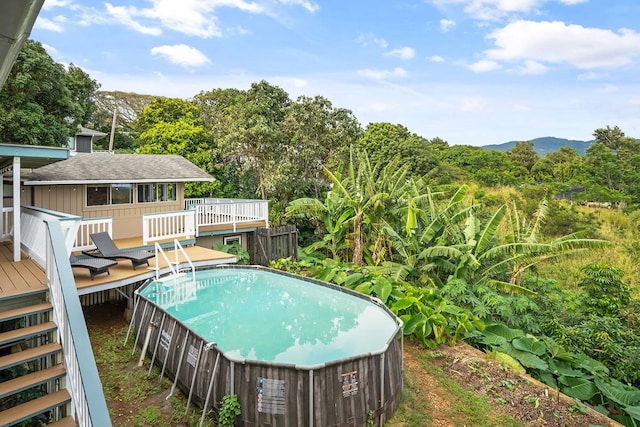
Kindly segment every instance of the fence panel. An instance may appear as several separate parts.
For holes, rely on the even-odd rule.
[[[297,230],[295,226],[291,225],[271,228],[258,228],[254,233],[254,243],[252,249],[251,260],[252,264],[268,266],[271,260],[290,257],[297,260]]]

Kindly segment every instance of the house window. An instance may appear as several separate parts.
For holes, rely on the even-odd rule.
[[[176,201],[176,190],[177,184],[173,183],[156,183],[152,184],[138,184],[138,202],[141,203],[155,202],[170,201]]]
[[[226,245],[233,245],[234,243],[238,243],[238,245],[242,246],[242,240],[241,235],[233,235],[229,236],[225,236],[223,239],[223,244]]]
[[[87,200],[87,206],[97,206],[121,204],[128,204],[132,203],[132,198],[133,188],[132,184],[101,184],[99,185],[87,185]]]

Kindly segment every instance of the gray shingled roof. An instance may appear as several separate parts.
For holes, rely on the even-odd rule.
[[[25,185],[73,184],[96,183],[123,183],[213,181],[214,178],[183,157],[178,155],[126,154],[117,154],[105,152],[92,153],[76,153],[68,159],[56,163],[41,167],[23,175]]]

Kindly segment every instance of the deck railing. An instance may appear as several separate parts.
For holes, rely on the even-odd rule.
[[[72,271],[68,258],[68,250],[65,242],[75,235],[75,230],[70,226],[65,234],[60,220],[51,218],[43,218],[43,223],[47,229],[46,236],[46,272],[55,323],[58,327],[58,336],[63,349],[64,361],[67,377],[65,384],[72,398],[72,409],[77,426],[112,426],[94,357]]]
[[[76,236],[75,242],[72,251],[76,252],[77,251],[90,250],[96,248],[90,237],[91,234],[101,232],[106,232],[111,236],[113,236],[112,230],[113,232],[112,218],[108,217],[103,218],[99,218],[83,219],[80,223]]]
[[[1,212],[2,220],[2,227],[0,227],[0,241],[6,239],[11,235],[13,226],[13,207],[4,207]]]
[[[195,218],[194,211],[191,210],[187,211],[182,211],[147,214],[143,215],[143,245],[160,240],[182,238],[192,238],[196,235],[195,226]]]
[[[21,230],[21,248],[24,252],[44,269],[46,266],[46,244],[47,234],[45,220],[54,219],[59,221],[62,228],[65,231],[63,243],[67,249],[67,256],[73,246],[76,232],[81,218],[77,216],[45,209],[27,206],[22,206],[20,214]]]
[[[64,384],[72,398],[72,410],[77,426],[111,426],[109,415],[101,385],[74,279],[68,257],[76,235],[80,217],[33,207],[22,207],[20,219],[22,223],[22,237],[21,248],[45,269],[53,311],[54,320],[58,328],[58,338],[63,349],[64,363],[67,375]]]
[[[196,203],[191,205],[196,213],[195,217],[197,237],[200,227],[222,225],[231,225],[235,233],[237,226],[241,224],[259,221],[264,221],[266,226],[268,226],[268,201],[262,200],[242,200],[224,201],[219,199],[219,201],[212,203]]]

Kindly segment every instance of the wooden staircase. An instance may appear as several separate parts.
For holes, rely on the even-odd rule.
[[[33,304],[22,307],[7,309],[0,314],[0,355],[0,426],[12,426],[31,419],[40,420],[44,425],[63,427],[78,425],[70,415],[70,406],[71,398],[64,386],[66,374],[63,364],[62,346],[56,342],[57,326],[52,320],[52,305],[45,301],[46,291],[34,297]]]

